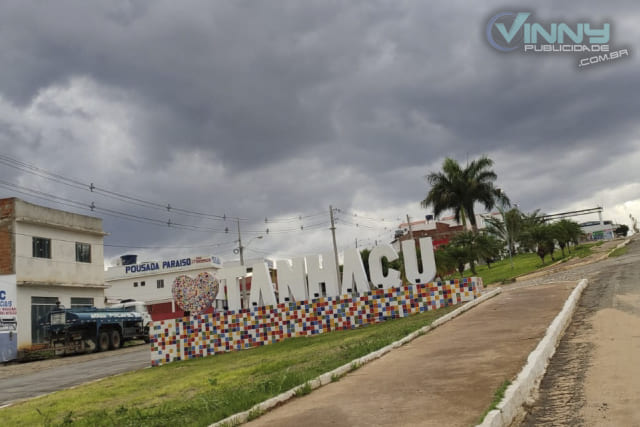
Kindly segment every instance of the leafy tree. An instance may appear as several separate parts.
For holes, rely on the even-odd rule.
[[[554,261],[553,253],[555,246],[555,240],[553,236],[554,231],[551,225],[543,223],[538,224],[527,227],[521,238],[523,243],[525,246],[534,250],[541,259],[541,260],[544,265],[544,258],[548,253],[551,257],[552,261]]]
[[[477,252],[478,257],[484,260],[488,268],[491,268],[491,264],[498,258],[505,245],[505,243],[494,236],[486,233],[481,233],[476,236]]]
[[[517,240],[522,248],[527,251],[531,251],[535,252],[537,249],[537,244],[536,240],[532,238],[530,231],[539,226],[544,225],[543,214],[539,213],[539,209],[529,213],[521,213],[521,228]],[[539,231],[534,234],[539,235]]]
[[[517,208],[513,208],[508,211],[502,208],[497,208],[500,214],[500,218],[492,217],[485,218],[486,232],[505,242],[511,255],[515,255],[515,242],[519,241],[524,224],[522,213]]]
[[[627,225],[623,224],[616,228],[614,232],[616,236],[625,237],[627,234],[629,230],[629,228]]]
[[[434,251],[434,255],[436,266],[436,273],[438,277],[443,278],[451,275],[455,272],[458,265],[457,261],[450,251],[448,251],[446,246],[441,246],[439,249]]]
[[[558,245],[561,249],[563,257],[564,255],[564,248],[567,247],[570,253],[570,243],[577,244],[580,237],[583,233],[578,223],[570,220],[565,219],[553,224],[553,234],[558,243]]]
[[[479,257],[480,251],[478,238],[479,234],[472,231],[464,231],[454,236],[451,240],[451,246],[463,249],[466,256],[465,263],[469,263],[471,272],[476,275],[475,264]]]
[[[509,206],[509,200],[505,193],[493,185],[498,176],[491,168],[494,162],[485,155],[468,164],[463,170],[456,160],[446,158],[442,167],[442,172],[432,172],[425,177],[431,186],[426,198],[420,204],[425,208],[433,206],[434,216],[438,216],[447,209],[452,209],[456,220],[466,226],[466,217],[470,221],[473,231],[477,231],[477,227],[474,208],[476,202],[480,203],[489,211],[498,203]]]
[[[438,252],[442,252],[437,256],[446,264],[441,264],[441,268],[444,270],[451,266],[453,266],[459,273],[461,278],[463,276],[465,267],[470,258],[471,255],[468,248],[452,244],[441,246]]]

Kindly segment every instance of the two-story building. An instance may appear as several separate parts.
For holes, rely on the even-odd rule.
[[[18,348],[44,342],[46,333],[40,322],[51,309],[59,305],[66,307],[104,306],[104,278],[103,231],[101,219],[36,205],[14,198],[0,199],[0,280],[3,286],[15,289],[15,301],[11,301],[17,324]]]

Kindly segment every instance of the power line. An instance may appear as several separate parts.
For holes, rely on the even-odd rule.
[[[77,209],[88,210],[92,212],[98,212],[106,215],[141,223],[183,230],[198,232],[208,232],[222,234],[229,234],[228,228],[222,229],[175,222],[168,219],[167,221],[151,217],[124,212],[96,205],[93,201],[91,204],[50,194],[39,190],[15,184],[4,180],[0,180],[0,187],[7,188],[14,192],[41,199]],[[269,228],[262,230],[253,229],[245,230],[245,233],[254,234],[283,234],[316,229],[327,225],[327,220],[314,223],[306,226],[278,229],[273,230]]]
[[[107,189],[96,185],[92,182],[88,184],[77,179],[64,176],[39,167],[35,165],[15,159],[6,155],[0,154],[0,164],[14,168],[57,183],[117,200],[123,202],[142,207],[171,212],[187,216],[221,221],[234,220],[248,221],[248,219],[231,216],[202,212],[166,204],[144,199]],[[317,212],[307,215],[300,215],[289,217],[276,217],[271,219],[265,218],[265,223],[282,223],[300,221],[322,215],[324,215],[324,212]]]

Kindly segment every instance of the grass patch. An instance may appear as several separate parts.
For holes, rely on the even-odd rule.
[[[183,361],[112,377],[82,386],[54,393],[0,410],[4,425],[47,425],[58,426],[71,421],[77,426],[164,426],[168,425],[193,426],[205,426],[239,412],[248,410],[256,404],[309,381],[318,376],[392,343],[434,321],[457,307],[457,305],[351,330],[333,332],[310,337],[290,338],[279,343],[242,351]]]
[[[616,257],[624,255],[628,252],[628,248],[625,246],[622,247],[614,249],[611,253],[609,253],[608,257]]]
[[[295,395],[297,397],[299,397],[307,395],[311,393],[312,389],[310,382],[306,382],[305,384],[296,390]]]
[[[497,405],[501,402],[504,397],[505,392],[508,387],[512,382],[509,380],[505,380],[500,386],[494,393],[494,396],[492,402],[488,408],[484,411],[479,420],[477,424],[481,424],[488,413],[493,410],[496,409]]]
[[[257,407],[256,409],[254,409],[249,412],[247,421],[251,421],[258,418],[259,417],[265,412]]]
[[[511,265],[511,261],[507,258],[491,264],[490,268],[485,265],[477,265],[475,275],[469,270],[465,270],[464,277],[476,276],[482,278],[484,285],[499,283],[506,284],[514,282],[516,277],[534,272],[540,269],[548,266],[554,262],[565,262],[575,257],[582,258],[593,254],[592,247],[598,245],[598,243],[591,243],[574,246],[571,250],[571,254],[565,247],[564,257],[559,249],[554,252],[554,257],[555,261],[552,262],[549,256],[545,257],[545,262],[543,265],[537,254],[533,253],[518,254],[512,257],[513,269]],[[457,274],[452,277],[457,278]]]

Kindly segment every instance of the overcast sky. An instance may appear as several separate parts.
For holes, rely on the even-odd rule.
[[[640,217],[640,72],[638,54],[640,2],[553,1],[512,3],[453,1],[202,1],[48,1],[0,1],[0,154],[27,164],[0,163],[0,195],[100,217],[104,219],[106,263],[125,253],[138,253],[143,260],[214,253],[233,261],[237,223],[229,218],[239,216],[248,257],[302,255],[330,251],[329,205],[339,208],[337,228],[338,247],[369,246],[378,241],[390,241],[395,227],[408,214],[416,220],[429,213],[418,204],[430,190],[423,176],[439,169],[445,156],[463,163],[485,154],[494,160],[499,185],[522,210],[551,213],[603,205],[605,218],[630,225],[629,214]],[[589,22],[598,27],[604,22],[611,23],[611,49],[629,48],[630,57],[579,69],[577,54],[498,53],[485,38],[486,24],[496,12],[524,10],[542,22]],[[154,206],[88,189],[90,182],[100,189],[158,204]],[[43,170],[59,175],[45,180]]]

